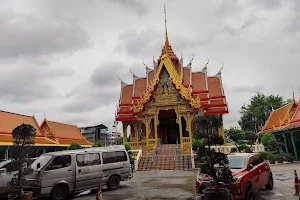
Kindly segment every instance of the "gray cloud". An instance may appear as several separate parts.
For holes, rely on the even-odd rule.
[[[85,47],[89,46],[89,38],[87,32],[79,25],[74,22],[71,22],[48,18],[42,18],[29,14],[19,13],[12,10],[0,11],[0,57],[36,56],[57,53],[72,52]]]
[[[149,5],[145,4],[146,1],[136,0],[110,0],[110,2],[112,2],[119,6],[121,10],[124,10],[130,12],[134,12],[138,14],[139,16],[147,14]]]
[[[70,76],[73,74],[73,71],[67,69],[49,68],[44,68],[26,63],[21,67],[13,67],[7,70],[0,70],[0,73],[6,75],[1,76],[0,83],[0,87],[1,99],[3,100],[21,103],[34,101],[40,99],[53,98],[57,96],[57,94],[53,87],[50,86],[47,82],[54,79],[59,77]]]
[[[118,80],[118,76],[116,76],[127,68],[129,68],[129,66],[127,66],[123,63],[119,62],[106,62],[94,69],[90,79],[91,83],[96,87],[111,87],[115,85],[119,82]]]
[[[124,52],[129,55],[134,57],[137,56],[141,57],[145,56],[150,57],[155,53],[160,55],[161,49],[164,42],[164,38],[163,31],[155,31],[151,29],[144,30],[140,32],[132,29],[129,29],[119,34],[118,43],[114,50],[116,52]],[[200,45],[203,45],[210,41],[188,39],[182,35],[170,34],[169,39],[174,51],[176,51],[174,47],[178,47],[182,49],[189,48],[194,48]],[[159,40],[156,38],[160,38]]]
[[[101,65],[95,68],[89,80],[83,84],[73,89],[71,93],[66,96],[70,99],[66,104],[62,106],[62,109],[67,112],[79,113],[92,111],[98,107],[104,106],[108,105],[112,103],[116,105],[120,94],[120,88],[121,90],[120,82],[118,79],[118,73],[126,72],[128,70],[128,66],[126,66],[121,62],[106,62]]]

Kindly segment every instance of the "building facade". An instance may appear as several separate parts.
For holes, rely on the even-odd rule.
[[[157,61],[153,60],[153,67],[152,69],[145,64],[146,72],[146,77],[138,77],[132,71],[133,80],[133,84],[127,84],[121,80],[121,90],[118,109],[116,113],[116,121],[121,121],[123,126],[123,137],[124,141],[130,141],[131,149],[152,149],[157,147],[158,143],[165,144],[180,144],[180,148],[181,152],[189,152],[192,142],[192,121],[194,116],[199,113],[206,115],[222,115],[228,113],[228,108],[223,88],[221,74],[221,70],[214,76],[207,76],[207,62],[202,70],[197,72],[192,71],[193,57],[185,67],[183,63],[183,58],[179,59],[173,51],[168,39],[168,34],[166,29],[166,36],[161,55]],[[126,133],[130,130],[129,139]],[[219,133],[224,133],[221,129]]]
[[[82,134],[88,141],[92,143],[96,142],[100,140],[104,146],[106,146],[114,144],[115,139],[111,131],[105,125],[101,124],[100,125],[85,127],[80,127],[79,129]]]
[[[42,153],[66,149],[72,142],[76,142],[80,144],[85,147],[90,147],[93,145],[84,139],[76,126],[72,125],[55,122],[44,119],[43,123],[39,126],[34,116],[30,116],[8,112],[6,111],[0,111],[0,159],[8,159],[10,156],[11,146],[13,146],[14,140],[12,136],[12,131],[18,126],[23,124],[29,124],[35,128],[36,130],[35,144],[32,152],[30,156],[32,157],[36,157],[42,154]]]

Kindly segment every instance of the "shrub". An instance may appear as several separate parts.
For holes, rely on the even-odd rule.
[[[272,154],[268,154],[266,157],[266,159],[272,161],[276,161],[276,156],[275,155],[271,153]]]
[[[219,192],[220,185],[218,184],[221,182],[227,183],[231,183],[233,180],[232,174],[228,166],[228,159],[226,155],[221,152],[216,152],[213,148],[212,150],[211,146],[221,145],[225,143],[222,137],[218,136],[217,131],[222,125],[222,121],[219,115],[211,115],[207,116],[201,115],[197,115],[193,120],[193,131],[195,138],[199,140],[203,140],[203,141],[197,151],[197,157],[203,161],[200,167],[202,173],[209,175],[213,180],[213,187],[215,192]],[[214,167],[217,165],[221,167],[220,171]]]
[[[231,148],[230,153],[236,153],[237,152],[237,148],[233,147],[235,148]]]
[[[192,145],[192,149],[193,151],[197,151],[200,147],[202,143],[200,140],[196,139],[194,139]]]
[[[281,162],[284,160],[285,156],[284,154],[280,153],[279,154],[275,154],[276,161]]]
[[[83,148],[81,145],[76,142],[72,142],[68,148],[68,150],[72,150],[81,149]]]
[[[126,142],[122,144],[124,145],[126,150],[127,150],[128,154],[128,155],[131,159],[133,154],[131,151],[129,151],[131,148],[130,144]]]
[[[119,137],[119,139],[118,137],[116,141],[117,143],[119,145],[123,143],[123,137]]]
[[[99,141],[94,142],[92,147],[103,147],[103,144],[101,140],[97,140]]]
[[[12,149],[13,161],[16,165],[18,172],[16,173],[8,184],[7,191],[12,193],[12,194],[16,192],[17,198],[17,199],[21,199],[21,197],[23,194],[23,183],[25,176],[26,175],[32,173],[33,171],[32,169],[28,167],[27,162],[28,158],[28,154],[31,150],[35,143],[36,131],[36,129],[32,126],[28,124],[23,124],[21,125],[16,127],[12,132],[12,136],[14,140]]]
[[[273,153],[272,152],[268,152],[264,151],[266,152],[261,152],[259,153],[261,157],[262,158],[266,160],[269,155]]]
[[[243,152],[248,149],[248,146],[246,144],[242,144],[238,146],[239,152]]]

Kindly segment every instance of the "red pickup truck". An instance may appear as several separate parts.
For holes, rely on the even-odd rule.
[[[252,200],[253,192],[265,186],[267,190],[273,190],[273,178],[271,169],[268,162],[261,158],[259,154],[253,153],[235,153],[233,154],[228,154],[229,168],[231,169],[234,179],[234,183],[230,185],[221,183],[221,187],[225,187],[229,189],[231,193],[233,199],[239,199]],[[203,196],[203,189],[210,187],[213,187],[213,182],[211,177],[205,174],[199,173],[196,179],[196,192],[198,196]]]

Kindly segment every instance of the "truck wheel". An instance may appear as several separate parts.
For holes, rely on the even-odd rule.
[[[272,190],[274,185],[273,178],[272,174],[270,173],[268,182],[265,186],[266,189],[268,190]]]
[[[112,175],[114,176],[111,176],[107,184],[108,188],[110,189],[108,190],[115,190],[119,188],[120,182],[120,178],[116,175]]]
[[[62,184],[58,184],[60,185],[56,185],[52,190],[50,195],[51,199],[52,200],[66,200],[68,198],[69,194],[69,190],[67,186],[68,185]]]
[[[245,200],[252,200],[253,198],[253,194],[252,185],[248,182],[246,185],[245,196]]]

